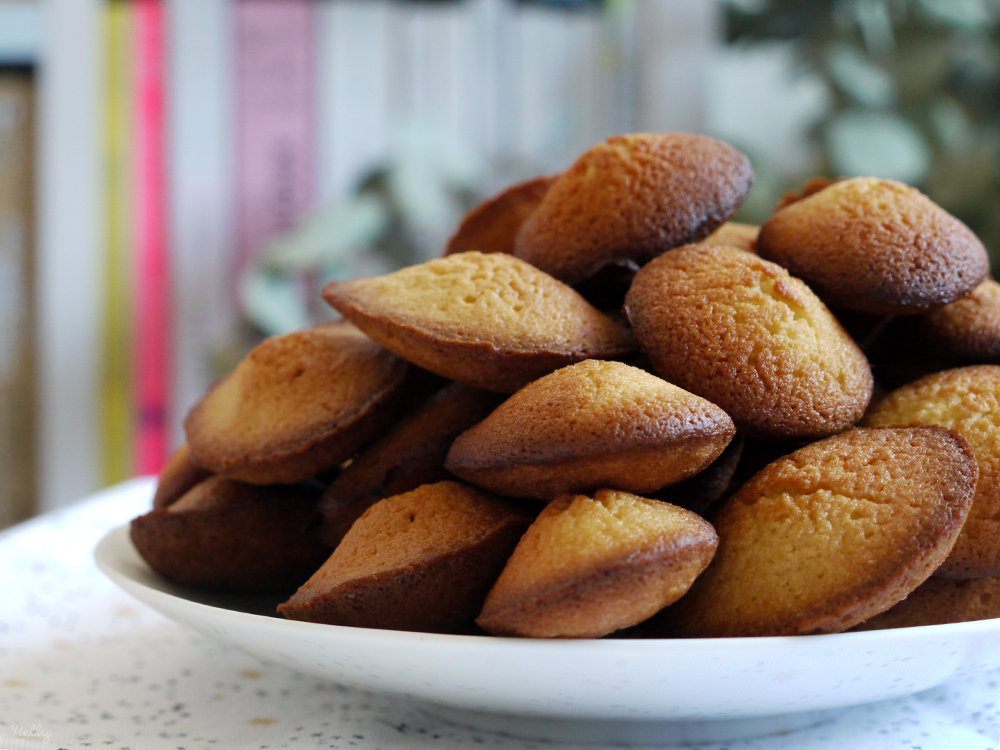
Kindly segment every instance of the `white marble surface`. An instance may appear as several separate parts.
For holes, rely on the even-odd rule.
[[[576,747],[569,745],[527,741],[454,727],[400,699],[363,693],[261,662],[175,624],[128,597],[97,571],[90,554],[101,535],[144,511],[149,500],[139,503],[128,487],[111,490],[70,508],[0,533],[0,748],[110,748],[114,750],[244,748],[357,748],[367,750],[482,747],[515,750]],[[924,750],[1000,750],[1000,672],[989,672],[907,698],[847,710],[825,725],[779,736],[699,746],[708,750],[821,750],[909,748]]]

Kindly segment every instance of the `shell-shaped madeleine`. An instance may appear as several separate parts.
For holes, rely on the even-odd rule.
[[[476,251],[451,255],[382,276],[327,284],[322,293],[326,301],[382,345],[411,362],[447,378],[487,390],[510,392],[543,375],[583,359],[621,357],[636,348],[630,331],[598,311],[572,289],[519,259],[503,253],[484,254]]]
[[[909,427],[852,430],[811,444],[768,465],[729,499],[712,521],[721,539],[715,558],[686,595],[657,622],[666,633],[690,637],[772,636],[840,632],[894,605],[925,581],[948,554],[970,509],[978,472],[970,444],[953,430],[923,425]]]
[[[909,338],[915,345],[918,341],[921,349],[931,349],[938,355],[965,363],[984,364],[1000,364],[1000,283],[989,277],[976,287],[968,296],[949,304],[934,308],[918,315],[901,318],[900,321],[912,321],[912,328],[908,329]]]
[[[915,380],[923,375],[964,365],[985,364],[1000,364],[1000,283],[987,278],[968,297],[913,315],[895,317],[882,328],[868,349],[873,365],[878,371],[881,385],[895,386]]]
[[[815,177],[808,180],[798,188],[786,191],[781,197],[777,203],[774,210],[777,211],[791,204],[808,197],[844,179],[840,178]]]
[[[197,464],[191,456],[190,447],[185,443],[176,449],[159,475],[157,485],[152,504],[153,509],[165,508],[178,500],[193,487],[211,476],[212,472]]]
[[[835,183],[776,212],[761,227],[756,250],[763,257],[778,263],[806,282],[829,305],[875,313],[913,313],[934,305],[949,303],[968,295],[986,276],[990,268],[984,245],[964,224],[914,188],[895,181],[870,178],[855,178]]]
[[[327,561],[279,611],[290,619],[360,627],[436,632],[459,630],[471,624],[487,594],[532,518],[529,513],[516,505],[458,482],[444,481],[381,500],[357,520]]]
[[[349,323],[326,324],[265,340],[251,351],[233,372],[214,385],[188,415],[184,425],[194,462],[226,477],[257,484],[289,483],[307,480],[343,462],[392,421],[410,365],[369,339]]]
[[[701,243],[670,251],[638,271],[626,299],[626,309],[636,337],[660,376],[722,407],[742,429],[754,436],[780,438],[816,438],[842,431],[860,419],[870,399],[873,383],[870,367],[860,349],[810,289],[779,266],[738,249]]]
[[[718,539],[711,525],[694,513],[670,504],[611,490],[599,490],[593,497],[564,495],[550,503],[526,532],[487,598],[476,624],[493,634],[533,637],[599,637],[644,621],[683,595],[712,559]]]
[[[565,493],[602,488],[618,489],[638,493],[650,492],[695,475],[718,457],[733,438],[735,427],[722,408],[640,369],[617,362],[589,360],[556,371],[520,389],[481,422],[459,436],[450,449],[445,468],[468,481],[507,496],[549,499]]]
[[[606,265],[627,263],[640,266],[669,249],[704,238],[730,217],[745,200],[754,179],[748,158],[727,144],[705,136],[679,133],[617,135],[587,151],[552,184],[541,203],[522,226],[515,244],[515,255],[571,285],[591,277]]]
[[[928,375],[895,390],[870,409],[861,424],[874,427],[918,422],[943,426],[954,430],[969,440],[979,465],[979,479],[971,511],[955,547],[936,574],[955,578],[1000,576],[1000,365],[982,365],[954,369]]]
[[[702,241],[707,244],[718,245],[733,247],[752,253],[756,253],[756,241],[761,227],[743,223],[727,221]]]
[[[965,579],[950,579],[933,576],[922,584],[903,600],[891,608],[855,627],[855,631],[911,627],[966,622],[1000,617],[1000,577]]]
[[[420,405],[353,458],[323,494],[318,507],[321,517],[320,536],[328,544],[336,546],[356,520],[373,504],[383,498],[411,491],[424,484],[441,481],[450,478],[444,467],[444,461],[451,445],[459,434],[484,418],[497,406],[502,397],[497,394],[456,383],[452,383]]]
[[[309,485],[251,485],[219,477],[210,477],[195,486],[167,507],[156,509],[131,521],[130,536],[137,550],[153,569],[173,582],[207,590],[241,593],[287,593],[303,583],[330,554],[330,549],[307,531],[320,492]]]
[[[513,253],[516,236],[522,224],[541,202],[555,178],[554,176],[541,176],[514,185],[473,208],[464,218],[448,242],[445,251],[446,255],[470,251]]]

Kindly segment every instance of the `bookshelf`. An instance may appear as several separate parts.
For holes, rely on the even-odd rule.
[[[641,42],[632,60],[635,85],[611,105],[592,93],[604,85],[597,50],[606,33],[593,13],[568,14],[496,0],[417,5],[386,0],[327,0],[316,4],[316,32],[328,41],[316,53],[318,200],[327,204],[346,194],[362,169],[387,156],[393,133],[388,121],[403,108],[443,120],[478,149],[521,157],[541,153],[538,171],[560,169],[583,148],[630,125],[622,113],[631,108],[637,129],[700,129],[704,122],[703,84],[672,57],[655,52],[665,46],[696,58],[715,45],[714,1],[644,0],[632,3],[634,28],[622,27],[619,32]],[[108,241],[104,147],[106,24],[107,0],[0,0],[0,60],[37,64],[37,266],[36,279],[39,512],[69,504],[105,485],[100,430],[104,334],[102,318],[108,295],[105,252]],[[232,307],[218,291],[232,284],[232,257],[236,240],[237,151],[234,142],[234,0],[165,0],[169,22],[168,201],[173,272],[174,402],[170,420],[172,443],[181,440],[180,419],[213,377],[204,352],[232,320]],[[567,132],[563,115],[544,112],[562,85],[580,102],[579,127]],[[470,90],[480,96],[476,79],[509,75],[528,82],[510,89],[484,88],[480,101],[468,102]],[[410,57],[406,67],[386,68],[386,60],[400,48]],[[439,48],[450,50],[443,60],[436,55]],[[472,54],[475,64],[460,64]]]
[[[361,171],[388,155],[393,135],[391,121],[403,109],[439,119],[483,152],[512,154],[512,161],[533,153],[538,171],[553,171],[600,138],[627,127],[649,130],[701,130],[742,146],[768,143],[789,169],[805,171],[810,165],[805,126],[824,105],[826,91],[802,75],[789,82],[794,59],[785,48],[750,54],[738,49],[718,49],[716,0],[617,0],[613,5],[630,8],[631,22],[617,30],[632,43],[631,84],[612,104],[586,92],[601,84],[593,47],[605,33],[592,14],[581,13],[568,22],[565,13],[496,0],[417,4],[386,0],[318,0],[315,30],[324,40],[315,60],[318,142],[316,194],[321,205],[329,205],[349,191]],[[38,512],[53,509],[80,499],[106,484],[100,436],[102,369],[105,365],[102,317],[109,294],[105,262],[108,242],[103,121],[107,0],[0,0],[0,65],[35,65],[36,229],[35,300],[38,413]],[[173,275],[174,396],[170,440],[181,440],[181,417],[215,375],[204,354],[232,323],[232,301],[218,291],[233,285],[232,256],[237,240],[236,212],[237,170],[233,0],[165,0],[169,21],[168,199]],[[545,111],[548,102],[560,96],[559,85],[570,87],[580,105],[577,130],[565,130],[565,115]],[[527,81],[521,87],[477,87],[478,79]],[[409,57],[406,69],[387,63],[401,49]],[[499,189],[496,175],[482,189]],[[631,120],[619,116],[631,107]]]

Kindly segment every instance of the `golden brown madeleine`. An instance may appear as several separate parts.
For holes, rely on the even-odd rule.
[[[784,193],[776,205],[775,210],[776,211],[814,194],[837,182],[841,181],[845,178],[835,178],[816,177],[806,181],[798,190],[790,190]]]
[[[721,540],[714,560],[685,597],[664,614],[664,631],[687,637],[769,636],[840,632],[891,607],[920,585],[947,556],[970,509],[978,471],[969,442],[955,432],[938,427],[920,425],[900,428],[856,429],[809,445],[769,465],[730,498],[713,520]]]
[[[436,394],[357,455],[323,494],[318,509],[321,516],[320,537],[334,548],[366,509],[382,498],[408,492],[422,485],[449,479],[444,467],[445,458],[452,443],[459,434],[484,418],[499,404],[501,398],[498,394],[454,383]]]
[[[494,252],[513,253],[515,238],[523,222],[539,206],[555,176],[541,176],[513,185],[497,195],[479,204],[468,213],[446,245],[445,255],[477,250],[485,253]]]
[[[840,181],[773,214],[761,227],[756,250],[763,257],[778,263],[806,282],[828,304],[873,313],[911,313],[966,297],[986,276],[990,267],[985,249],[977,237],[962,223],[917,190],[898,182],[865,177]]]
[[[410,365],[366,337],[351,324],[339,321],[268,339],[253,349],[231,374],[217,383],[189,413],[184,426],[195,461],[221,475],[256,484],[291,483],[308,479],[339,465],[396,418],[395,409],[403,395],[402,388]]]
[[[362,627],[431,632],[452,632],[469,624],[478,613],[487,594],[533,516],[523,508],[457,482],[448,481],[423,486],[411,492],[381,500],[367,510],[352,527],[326,563],[278,610],[289,619]]]
[[[382,345],[419,366],[453,380],[487,390],[510,392],[533,380],[566,365],[588,358],[617,358],[637,348],[629,330],[596,310],[572,289],[523,261],[506,254],[470,252],[452,255],[407,268],[382,277],[328,283],[323,292],[325,300]]]
[[[934,576],[922,584],[905,599],[888,610],[856,626],[854,630],[872,630],[966,622],[1000,617],[1000,578],[950,579]]]
[[[972,508],[955,548],[936,574],[956,578],[1000,576],[1000,365],[982,365],[949,370],[929,375],[893,391],[865,416],[863,424],[872,427],[917,422],[948,427],[963,435],[970,442],[979,466],[979,480]]]
[[[598,490],[594,497],[563,495],[548,505],[526,532],[488,596],[476,624],[493,634],[509,636],[593,638],[638,624],[681,597],[711,560],[719,540],[711,525],[696,514],[673,505],[614,490]]]
[[[862,415],[870,397],[873,383],[867,360],[850,337],[806,285],[779,266],[738,249],[700,244],[673,250],[645,266],[636,276],[626,299],[626,309],[635,334],[657,372],[666,379],[721,406],[748,435],[775,438],[817,438],[839,432],[854,424]]]
[[[184,443],[173,453],[168,462],[160,474],[152,505],[154,509],[166,507],[179,499],[197,484],[212,476],[212,472],[194,462],[188,444]]]
[[[745,200],[754,178],[748,158],[727,144],[705,136],[676,133],[618,135],[585,152],[567,171],[557,178],[534,213],[523,223],[515,244],[516,255],[570,285],[591,277],[606,265],[626,263],[641,266],[667,250],[706,237],[733,214]]]
[[[935,307],[919,314],[895,318],[883,330],[875,343],[876,349],[873,353],[873,361],[895,373],[904,370],[908,372],[919,371],[920,375],[961,365],[978,364],[1000,364],[1000,285],[992,278],[983,282],[967,297],[940,307]]]
[[[922,342],[922,349],[929,349],[940,355],[971,364],[1000,364],[1000,284],[989,277],[975,288],[969,296],[941,307],[933,308],[921,314],[899,320],[912,320],[912,338]]]
[[[892,388],[911,382],[931,373],[972,364],[1000,364],[1000,284],[988,278],[976,288],[971,295],[960,300],[913,315],[895,317],[879,330],[867,350],[873,367],[880,381]]]
[[[306,530],[319,496],[319,489],[306,485],[251,485],[219,477],[211,477],[197,485],[176,502],[134,519],[131,525],[131,538],[137,550],[153,569],[176,583],[207,590],[241,593],[284,593],[295,589],[315,571],[332,551]]]
[[[695,475],[718,457],[733,438],[736,429],[727,413],[713,404],[640,369],[617,362],[589,360],[559,370],[524,387],[499,406],[490,416],[458,437],[449,451],[445,466],[451,472],[468,481],[506,496],[551,499],[561,494],[605,487],[639,493],[649,492]]]
[[[743,223],[727,221],[702,241],[707,244],[720,245],[737,248],[754,254],[756,250],[756,240],[760,230],[758,226]]]

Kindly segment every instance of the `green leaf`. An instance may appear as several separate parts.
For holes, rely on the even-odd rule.
[[[975,30],[986,30],[995,25],[996,20],[995,16],[986,0],[917,0],[917,4],[926,15],[937,22],[960,29]]]
[[[936,98],[928,108],[928,121],[934,135],[944,151],[949,152],[967,152],[975,142],[975,134],[967,112],[954,98],[947,96],[941,96]]]
[[[857,48],[845,43],[837,43],[829,46],[826,51],[825,60],[830,77],[838,88],[846,95],[862,106],[874,108],[887,107],[895,101],[896,95],[895,83],[892,78],[886,71],[863,54]]]
[[[926,175],[930,164],[930,153],[925,139],[914,126],[894,114],[882,112],[849,111],[836,115],[827,125],[823,134],[831,166],[837,174],[847,176],[870,176],[897,180],[910,184],[920,184]]]
[[[302,298],[300,282],[298,278],[279,275],[259,268],[250,270],[241,280],[239,290],[240,301],[247,318],[267,336],[283,334],[309,326],[313,323]]]
[[[375,243],[384,232],[389,222],[388,208],[375,195],[365,194],[353,198],[341,206],[313,216],[295,230],[276,237],[267,245],[263,261],[269,268],[292,273],[312,271],[322,266],[343,261],[347,256]]]

